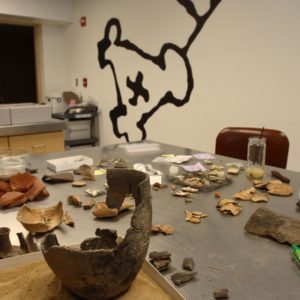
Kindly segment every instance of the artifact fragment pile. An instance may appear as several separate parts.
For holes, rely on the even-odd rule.
[[[40,196],[45,197],[49,196],[46,186],[40,179],[30,173],[26,172],[24,173],[19,173],[15,175],[11,176],[8,182],[4,181],[0,181],[0,207],[7,208],[20,205],[26,203],[24,202],[33,201]]]

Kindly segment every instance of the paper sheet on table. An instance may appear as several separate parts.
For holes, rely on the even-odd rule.
[[[193,157],[189,155],[177,155],[173,157],[156,157],[153,161],[153,162],[158,163],[176,163],[180,164],[189,160]]]
[[[160,151],[161,149],[160,144],[156,143],[140,142],[133,143],[135,142],[132,143],[120,144],[119,143],[118,147],[127,151],[128,152],[141,152],[156,151]]]
[[[106,175],[106,170],[104,169],[97,169],[94,171],[94,175],[98,176],[99,175]]]
[[[194,154],[194,157],[201,160],[204,159],[215,159],[215,156],[209,153],[197,153],[199,154]]]
[[[199,162],[195,163],[197,164],[191,165],[181,165],[182,168],[189,172],[205,171],[207,169]]]
[[[244,166],[243,163],[239,162],[233,162],[229,163],[226,163],[226,166],[229,167],[236,166],[241,169],[245,167]]]
[[[133,166],[134,169],[142,172],[146,173],[151,176],[152,175],[163,175],[163,172],[162,172],[158,170],[153,168],[151,164],[145,164],[139,163],[135,163]]]
[[[150,185],[152,185],[156,183],[160,183],[161,185],[162,181],[162,176],[158,175],[152,175],[150,176],[149,177],[150,181]]]

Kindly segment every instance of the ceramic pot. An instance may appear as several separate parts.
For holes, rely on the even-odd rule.
[[[42,244],[43,253],[46,261],[56,275],[71,292],[85,299],[99,299],[103,300],[112,299],[122,294],[128,290],[143,264],[149,246],[150,234],[152,219],[151,196],[149,178],[147,174],[135,170],[111,169],[107,171],[107,182],[109,186],[106,203],[109,208],[120,208],[126,195],[132,194],[135,201],[135,209],[131,219],[131,227],[127,230],[125,238],[120,241],[116,234],[107,229],[103,229],[99,230],[98,237],[85,240],[81,245],[81,249],[59,246],[55,234],[48,235]]]

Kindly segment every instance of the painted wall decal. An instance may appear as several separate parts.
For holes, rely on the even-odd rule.
[[[137,104],[138,96],[141,96],[147,103],[149,100],[149,93],[147,89],[146,89],[142,86],[143,74],[139,71],[136,78],[136,81],[132,82],[128,76],[127,79],[127,85],[134,93],[133,97],[129,99],[129,103],[134,106],[138,105]]]
[[[130,142],[130,132],[120,126],[120,119],[126,117],[135,122],[136,126],[140,131],[142,140],[146,139],[147,135],[145,125],[149,118],[161,107],[167,104],[172,104],[180,108],[189,101],[194,85],[192,70],[187,54],[190,47],[208,19],[221,1],[222,0],[211,0],[209,8],[202,16],[198,14],[192,0],[176,0],[196,22],[195,28],[188,38],[186,43],[182,48],[173,43],[167,43],[163,44],[158,55],[152,55],[128,40],[122,37],[122,30],[120,22],[117,18],[113,18],[108,21],[106,25],[103,39],[98,42],[98,57],[100,68],[110,67],[113,75],[116,90],[117,100],[117,104],[110,112],[110,117],[112,124],[114,133],[118,138],[125,137],[126,141]],[[183,78],[185,89],[183,94],[177,90],[176,86],[172,85],[166,78],[166,74],[171,74],[175,63],[176,65],[176,71]],[[165,89],[157,89],[149,80],[149,73],[153,75],[161,77],[161,85]],[[127,62],[126,67],[130,66],[126,75],[120,57],[125,58]],[[136,113],[136,106],[143,108],[140,115]]]

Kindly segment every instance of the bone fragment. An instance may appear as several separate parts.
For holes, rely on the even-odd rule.
[[[300,245],[300,221],[292,218],[288,216],[274,212],[266,208],[262,207],[254,212],[248,221],[245,226],[245,230],[249,233],[260,236],[267,237],[271,238],[281,243],[286,243]]]
[[[90,209],[94,207],[96,203],[96,201],[92,198],[87,199],[83,200],[82,205],[83,208],[86,209]]]
[[[82,202],[79,196],[77,195],[71,195],[67,197],[67,199],[68,203],[73,205],[77,207],[81,207],[82,206]]]
[[[228,299],[228,289],[222,288],[215,288],[213,292],[213,295],[215,299]]]
[[[171,277],[172,281],[177,285],[181,285],[183,283],[191,280],[196,276],[197,272],[176,272],[178,273],[174,273]]]
[[[152,225],[151,230],[154,233],[162,233],[166,235],[170,235],[174,233],[175,230],[174,227],[168,224],[154,224],[156,225]]]
[[[196,224],[201,222],[201,219],[206,217],[209,216],[199,211],[193,211],[191,212],[187,210],[185,210],[185,220]]]
[[[193,269],[195,264],[193,258],[191,258],[187,257],[189,258],[184,258],[182,265],[182,268],[186,270],[192,271]]]
[[[230,199],[220,199],[217,204],[217,208],[221,213],[226,215],[229,214],[230,214],[235,216],[239,214],[241,210],[241,208],[238,203],[234,200]]]
[[[98,202],[95,206],[93,210],[93,213],[96,218],[105,218],[114,217],[118,215],[121,211],[128,209],[134,206],[133,202],[125,199],[122,205],[119,209],[115,208],[109,208],[105,202]]]
[[[66,225],[70,226],[74,226],[75,224],[70,214],[66,211],[65,212],[63,217],[63,221]]]
[[[73,187],[82,187],[87,185],[86,181],[80,180],[78,181],[73,181],[72,184]]]

